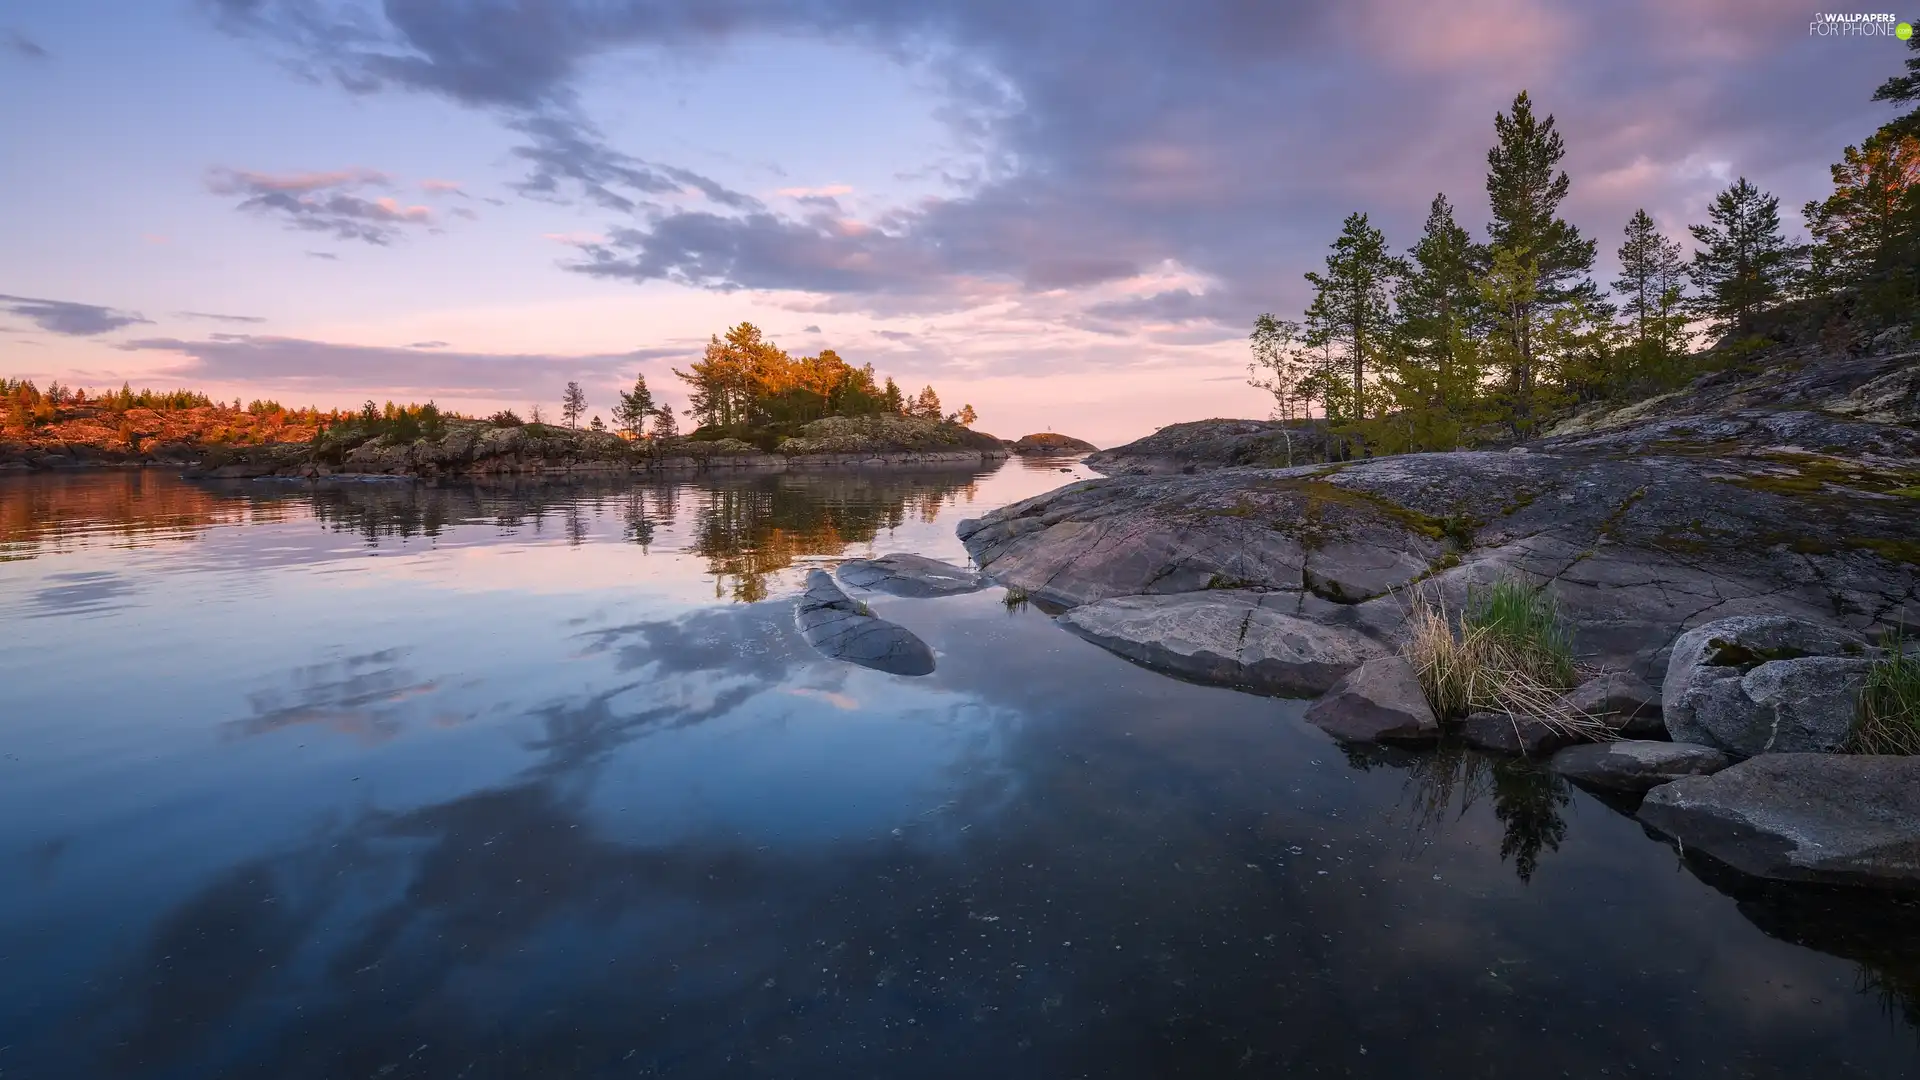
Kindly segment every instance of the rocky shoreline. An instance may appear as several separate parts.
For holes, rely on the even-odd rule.
[[[187,475],[215,478],[282,478],[544,476],[695,473],[738,470],[768,472],[820,469],[972,467],[1003,460],[1013,453],[995,437],[940,422],[888,417],[884,418],[836,418],[816,424],[766,450],[737,440],[684,438],[631,440],[609,433],[530,424],[502,426],[472,421],[451,421],[440,437],[399,440],[384,435],[348,442],[321,439],[309,442],[203,446],[170,445],[139,454],[82,445],[0,455],[0,471],[21,472],[97,468],[166,467],[183,469]]]
[[[1446,737],[1537,759],[1575,782],[1631,800],[1641,823],[1687,852],[1757,878],[1920,891],[1920,758],[1848,753],[1866,671],[1920,621],[1920,348],[1837,356],[1783,348],[1755,368],[1705,375],[1681,393],[1571,416],[1541,438],[1516,446],[1274,468],[1274,445],[1307,433],[1256,420],[1188,423],[1086,459],[1110,476],[1072,484],[959,524],[958,533],[981,574],[1052,613],[1063,628],[1144,666],[1185,679],[1270,695],[1318,697],[1306,718],[1346,743],[1430,743]],[[1560,706],[1597,724],[1577,734],[1539,717],[1490,712],[1449,719],[1435,715],[1406,659],[1411,598],[1459,612],[1476,589],[1516,580],[1553,599],[1573,629],[1585,678]]]

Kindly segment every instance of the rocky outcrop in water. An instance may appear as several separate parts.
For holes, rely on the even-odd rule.
[[[1013,453],[1024,455],[1059,455],[1091,453],[1099,449],[1092,444],[1063,434],[1049,432],[1026,435],[1008,445]]]
[[[1920,758],[1848,756],[1820,754],[1765,754],[1708,776],[1682,779],[1653,788],[1637,814],[1649,826],[1744,873],[1767,879],[1847,885],[1876,885],[1920,889]]]
[[[1644,792],[1663,784],[1689,776],[1708,775],[1727,767],[1733,761],[1722,751],[1692,744],[1644,740],[1623,740],[1568,747],[1554,754],[1551,761],[1553,771],[1590,787],[1621,792]]]
[[[1267,612],[1353,633],[1390,651],[1402,643],[1411,592],[1456,613],[1485,585],[1517,580],[1546,592],[1573,628],[1579,661],[1608,674],[1567,696],[1572,711],[1611,719],[1618,734],[1676,742],[1585,748],[1564,762],[1583,782],[1629,790],[1653,786],[1644,820],[1753,874],[1831,881],[1904,880],[1920,858],[1919,763],[1778,750],[1838,750],[1848,742],[1873,641],[1920,619],[1920,353],[1887,339],[1844,355],[1796,345],[1650,400],[1575,414],[1527,445],[1279,467],[1285,441],[1311,429],[1248,420],[1183,424],[1087,459],[1109,477],[1075,483],[959,524],[958,533],[984,574],[1065,611],[1063,624],[1147,666],[1251,686],[1227,631]],[[1440,731],[1404,660],[1364,659],[1356,647],[1345,662],[1358,664],[1307,713],[1343,741],[1434,739]],[[1545,756],[1567,740],[1541,719],[1489,714],[1468,719],[1468,738],[1503,751]],[[1760,754],[1713,777],[1672,778]]]
[[[1838,358],[1818,369],[1752,376],[1782,398],[1782,411],[1762,413],[1722,375],[1703,379],[1695,392],[1636,407],[1661,425],[1658,440],[1613,413],[1519,450],[1427,453],[1285,469],[1241,467],[1172,475],[1148,472],[1075,483],[961,524],[960,535],[983,572],[1044,602],[1069,607],[1119,596],[1173,594],[1228,587],[1292,594],[1313,618],[1392,641],[1404,615],[1404,591],[1416,585],[1457,611],[1473,587],[1511,576],[1548,589],[1576,629],[1584,660],[1659,681],[1674,639],[1687,628],[1735,614],[1778,614],[1871,634],[1920,619],[1920,435],[1885,388],[1911,380],[1920,352],[1894,355]],[[1738,405],[1740,416],[1713,412]]]
[[[1078,635],[1145,666],[1201,682],[1238,687],[1273,695],[1306,696],[1323,693],[1360,662],[1386,654],[1382,646],[1356,631],[1318,623],[1285,610],[1283,594],[1213,591],[1178,595],[1118,597],[1078,607],[1059,617],[1060,624]]]
[[[1562,727],[1550,724],[1536,717],[1488,711],[1470,713],[1461,724],[1461,736],[1469,745],[1492,752],[1533,757],[1544,757],[1581,740]]]
[[[1345,742],[1371,743],[1376,742],[1424,743],[1433,741],[1441,735],[1438,720],[1427,701],[1411,666],[1401,657],[1389,656],[1368,660],[1348,673],[1304,714],[1304,719]]]
[[[976,571],[915,554],[890,554],[872,560],[856,559],[841,563],[835,572],[841,581],[853,587],[883,592],[898,596],[918,598],[963,594],[980,590],[988,585],[987,579]]]
[[[1140,440],[1091,455],[1085,463],[1110,475],[1166,473],[1191,473],[1230,467],[1288,467],[1327,459],[1329,449],[1324,422],[1307,420],[1284,423],[1275,421],[1212,419],[1169,425]]]
[[[796,604],[795,623],[807,642],[827,657],[899,675],[924,675],[933,672],[935,664],[931,649],[913,633],[898,625],[877,617],[847,597],[822,569],[808,572],[805,592]]]

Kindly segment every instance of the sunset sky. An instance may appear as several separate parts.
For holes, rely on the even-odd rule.
[[[668,372],[729,324],[748,319],[795,354],[826,348],[980,411],[980,428],[1008,437],[1051,428],[1112,445],[1177,420],[1266,412],[1244,381],[1246,329],[1261,310],[1298,314],[1305,284],[1347,212],[1364,209],[1404,249],[1440,190],[1478,234],[1487,220],[1482,178],[1494,115],[1523,87],[1557,119],[1569,147],[1570,218],[1599,242],[1604,283],[1627,216],[1641,205],[1675,238],[1737,174],[1781,196],[1784,218],[1827,186],[1826,166],[1894,112],[1868,99],[1907,55],[1896,39],[1809,37],[1809,6],[1777,0],[1359,2],[1300,4],[1255,0],[10,0],[0,18],[0,374],[95,387],[131,382],[322,405],[428,398],[467,411],[555,404],[567,379],[581,380],[597,413],[637,371],[678,404],[685,394]]]

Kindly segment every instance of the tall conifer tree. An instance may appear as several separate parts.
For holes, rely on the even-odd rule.
[[[1366,374],[1380,365],[1389,352],[1393,330],[1389,288],[1393,279],[1405,271],[1404,261],[1389,253],[1383,232],[1371,226],[1365,213],[1350,213],[1325,262],[1325,274],[1310,272],[1305,276],[1316,292],[1307,310],[1307,344],[1339,348],[1350,383],[1339,404],[1338,418],[1351,421],[1365,418],[1368,400]],[[1335,399],[1328,398],[1330,419],[1336,416]]]
[[[1499,269],[1506,276],[1523,270],[1533,276],[1523,289],[1508,279],[1497,290],[1506,302],[1519,304],[1501,320],[1501,331],[1511,339],[1503,345],[1516,430],[1530,426],[1537,370],[1542,360],[1539,327],[1557,311],[1578,300],[1591,303],[1597,294],[1588,278],[1597,245],[1559,215],[1559,208],[1569,192],[1570,180],[1560,166],[1566,151],[1552,116],[1536,117],[1529,95],[1523,90],[1515,99],[1509,112],[1495,115],[1496,145],[1489,150],[1486,188],[1493,216],[1488,228],[1490,248],[1484,264],[1490,272],[1494,269],[1493,252],[1506,248],[1513,257]]]

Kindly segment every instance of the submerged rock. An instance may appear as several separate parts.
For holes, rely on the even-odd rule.
[[[1061,616],[1059,622],[1078,635],[1145,666],[1203,682],[1242,687],[1267,694],[1307,696],[1324,692],[1363,661],[1385,655],[1385,648],[1356,631],[1325,625],[1262,605],[1263,594],[1216,590],[1168,596],[1127,596],[1084,605]]]
[[[1439,738],[1440,725],[1423,693],[1414,670],[1403,657],[1389,656],[1366,661],[1343,678],[1305,713],[1304,719],[1346,742],[1427,742]]]
[[[1663,688],[1664,724],[1673,740],[1713,746],[1740,756],[1784,752],[1831,752],[1842,748],[1852,731],[1859,696],[1873,652],[1858,635],[1836,627],[1779,616],[1742,616],[1714,621],[1682,634],[1673,647]]]
[[[823,570],[812,570],[807,577],[807,589],[798,602],[795,615],[796,624],[807,642],[827,657],[899,675],[924,675],[934,671],[934,659],[930,647],[905,628],[867,613],[840,590]]]
[[[1617,732],[1631,739],[1664,738],[1667,734],[1663,718],[1661,693],[1645,681],[1628,672],[1609,672],[1589,680],[1565,696],[1565,704],[1575,712],[1607,721]]]
[[[1638,813],[1640,820],[1692,851],[1702,852],[1746,874],[1768,879],[1920,889],[1920,757],[1795,754],[1764,754],[1709,776],[1679,779],[1651,790]]]
[[[870,560],[853,560],[840,564],[835,573],[842,582],[859,588],[876,590],[900,596],[917,598],[963,594],[983,589],[989,583],[984,576],[970,569],[915,554],[891,554]]]
[[[1464,721],[1462,735],[1469,744],[1484,750],[1535,757],[1542,757],[1581,740],[1535,717],[1483,711],[1470,714]]]
[[[1642,792],[1683,777],[1711,774],[1729,766],[1733,760],[1721,750],[1692,744],[1645,740],[1623,740],[1614,742],[1567,747],[1554,754],[1550,764],[1553,771],[1589,786],[1613,791]]]

